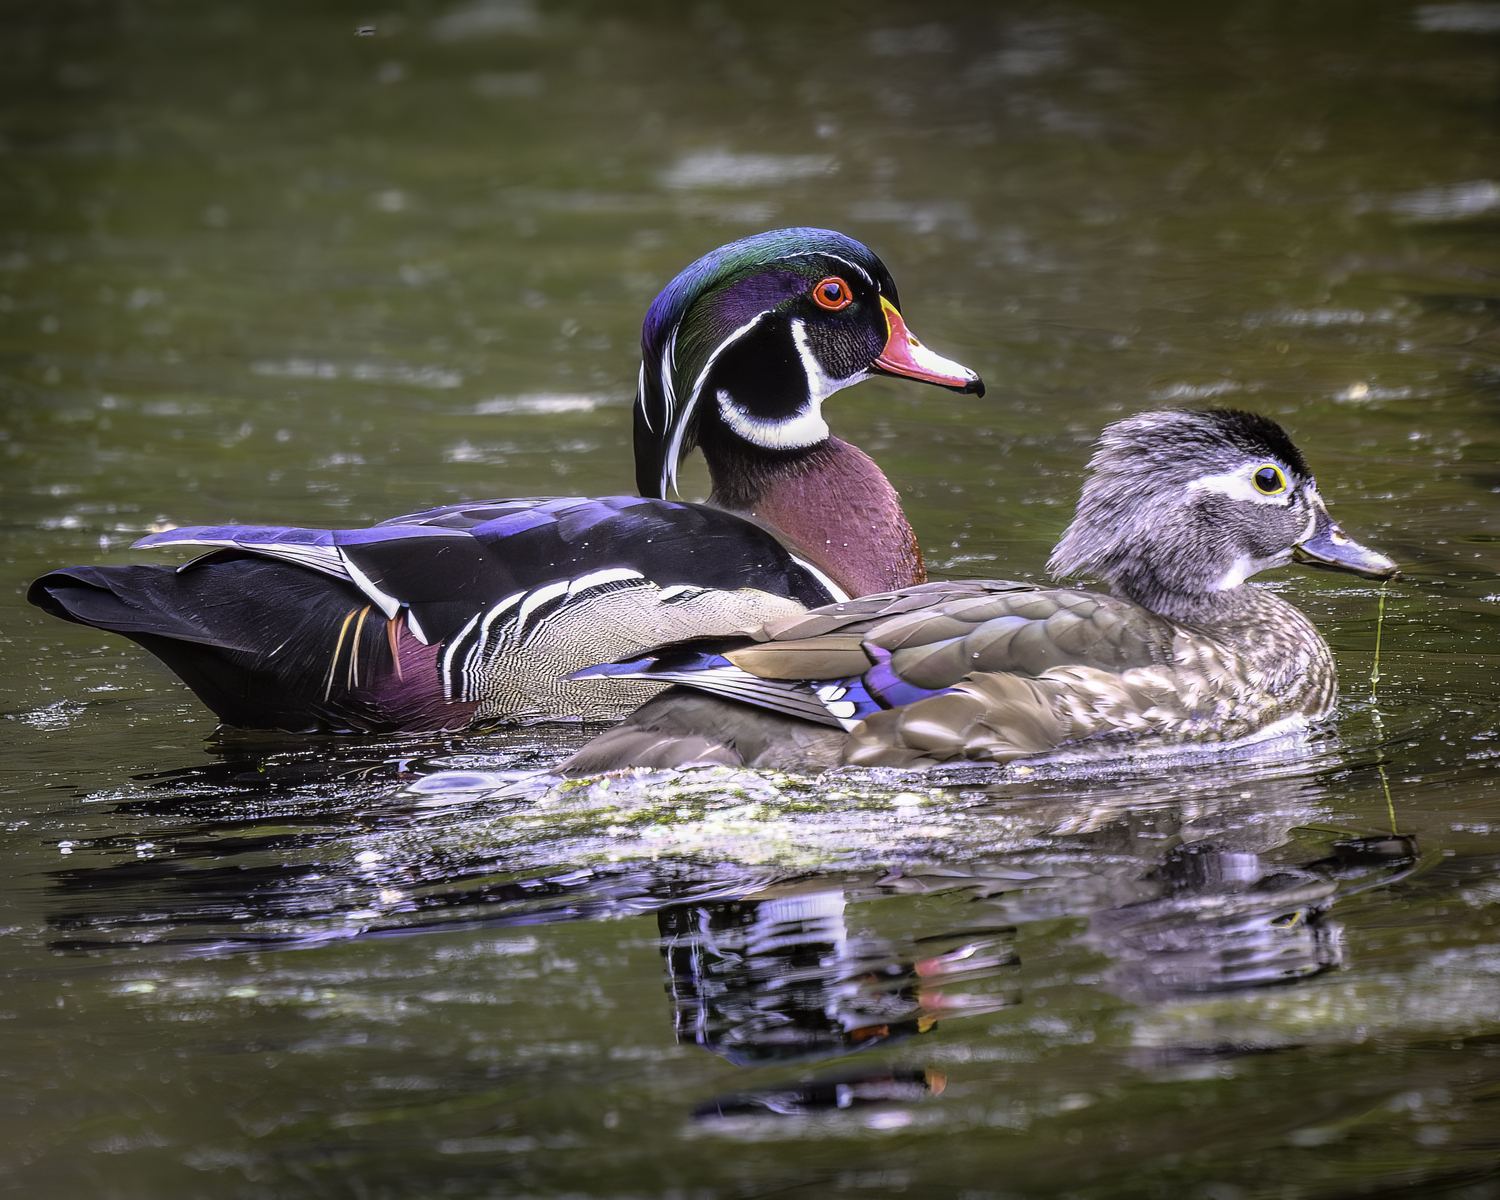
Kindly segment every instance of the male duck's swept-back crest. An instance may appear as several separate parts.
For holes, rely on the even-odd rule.
[[[1114,595],[1001,581],[918,585],[770,622],[739,638],[691,640],[660,648],[644,658],[593,668],[586,675],[677,684],[580,751],[561,768],[571,774],[702,761],[808,770],[843,764],[917,767],[958,760],[998,762],[1061,750],[1117,752],[1123,743],[1213,744],[1262,736],[1327,716],[1337,695],[1333,656],[1313,625],[1290,604],[1246,581],[1252,574],[1295,561],[1374,578],[1393,578],[1397,565],[1349,538],[1332,520],[1301,454],[1276,423],[1243,411],[1167,411],[1138,414],[1104,430],[1075,518],[1052,556],[1056,573],[1088,572],[1108,580]]]
[[[185,528],[149,536],[137,546],[185,546],[209,552],[185,566],[81,566],[50,573],[33,583],[28,599],[57,617],[130,636],[169,664],[227,725],[307,731],[455,729],[503,720],[618,717],[663,686],[649,681],[624,686],[568,679],[577,668],[679,637],[727,632],[860,592],[920,582],[925,576],[914,538],[891,485],[867,455],[829,435],[820,407],[827,394],[876,372],[898,374],[964,391],[982,391],[977,375],[922,348],[905,329],[886,268],[861,244],[830,231],[793,229],[748,238],[700,259],[673,281],[649,311],[635,415],[637,468],[644,497],[504,500],[447,506],[350,531],[244,526]],[[715,490],[708,505],[660,499],[679,457],[696,440],[704,448]]]

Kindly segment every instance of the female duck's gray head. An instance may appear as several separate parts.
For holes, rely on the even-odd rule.
[[[983,384],[975,373],[925,348],[909,333],[901,317],[895,284],[881,261],[861,243],[831,230],[792,228],[755,235],[718,249],[689,266],[654,300],[643,325],[641,374],[635,409],[637,481],[641,495],[660,497],[674,483],[680,456],[698,444],[774,454],[800,451],[823,443],[830,436],[820,406],[831,393],[875,374],[903,376],[982,396]]]
[[[1230,410],[1166,410],[1138,414],[1107,427],[1100,436],[1074,519],[1053,552],[1048,570],[1057,575],[1090,574],[1108,580],[1116,592],[1161,614],[1189,619],[1206,615],[1253,575],[1294,561],[1375,578],[1395,577],[1395,562],[1354,542],[1332,521],[1303,456],[1277,423],[1255,414]]]

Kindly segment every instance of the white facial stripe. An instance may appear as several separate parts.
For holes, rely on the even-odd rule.
[[[807,379],[809,394],[808,402],[790,418],[774,421],[763,419],[748,412],[726,391],[720,390],[717,394],[720,413],[725,422],[737,435],[754,444],[768,449],[796,449],[811,446],[828,439],[830,431],[821,413],[822,402],[835,392],[869,377],[865,371],[840,379],[827,375],[808,342],[805,323],[798,318],[791,321],[792,338]]]
[[[855,263],[840,256],[821,251],[815,252],[816,253],[833,261],[841,263],[848,267],[873,287],[875,282],[865,269]],[[797,258],[807,258],[809,252],[799,251],[780,256],[765,261],[774,262]]]
[[[668,481],[672,489],[676,489],[677,466],[683,429],[692,410],[693,397],[689,401],[680,419],[675,415],[676,399],[673,383],[673,365],[677,332],[675,327],[663,350],[659,366],[666,425],[674,429],[666,462]]]
[[[1233,500],[1280,508],[1291,508],[1300,494],[1311,500],[1313,507],[1306,530],[1299,541],[1311,536],[1321,504],[1314,486],[1302,490],[1288,480],[1289,485],[1285,491],[1270,496],[1260,492],[1253,483],[1254,474],[1272,462],[1263,461],[1248,464],[1234,471],[1200,477],[1189,484],[1188,489],[1215,493]],[[1266,559],[1241,554],[1211,587],[1211,591],[1226,591],[1240,586],[1247,580],[1263,571],[1286,565],[1292,561],[1292,552],[1290,548]]]
[[[672,434],[665,462],[667,482],[673,491],[677,486],[677,469],[681,454],[681,444],[692,413],[697,404],[708,373],[724,350],[749,332],[766,314],[768,310],[758,313],[723,340],[713,351],[698,376],[680,415],[671,416]],[[675,329],[662,359],[662,376],[664,390],[668,398],[668,412],[673,410],[670,363],[674,354],[677,332]]]
[[[680,414],[676,413],[677,404],[673,382],[673,364],[677,334],[676,328],[663,350],[659,366],[666,421],[673,430],[664,465],[663,492],[677,489],[677,473],[682,441],[690,416],[699,400],[706,376],[716,359],[726,348],[745,334],[767,314],[763,310],[732,333],[715,349],[697,378]],[[844,264],[868,284],[875,287],[873,277],[858,264],[837,255],[825,254],[830,260]],[[806,252],[794,252],[766,261],[771,262],[806,257]],[[837,386],[846,386],[869,376],[862,374],[844,381]],[[826,425],[822,435],[800,445],[807,445],[827,437]],[[648,413],[646,419],[647,429],[653,429]],[[809,357],[799,347],[805,364]],[[642,362],[642,395],[645,366]],[[939,360],[949,366],[947,360]]]
[[[826,257],[834,261],[842,263],[849,267],[867,282],[873,286],[874,282],[871,276],[859,265],[839,256],[831,254],[825,254]]]
[[[644,399],[646,386],[646,364],[643,358],[638,375],[638,395]],[[648,406],[642,403],[641,408],[642,416],[648,430],[654,431]]]
[[[769,421],[753,416],[738,405],[727,391],[719,389],[717,396],[720,415],[734,433],[755,445],[771,449],[795,449],[814,445],[829,438],[830,431],[821,414],[818,402],[812,400],[791,418],[778,421]]]
[[[1188,491],[1202,490],[1223,495],[1231,499],[1281,507],[1289,507],[1297,492],[1291,487],[1274,495],[1267,495],[1259,491],[1252,482],[1253,475],[1268,463],[1253,463],[1231,472],[1199,477],[1188,484]]]

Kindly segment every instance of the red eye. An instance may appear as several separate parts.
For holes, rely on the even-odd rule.
[[[852,303],[853,297],[848,285],[843,279],[836,277],[828,277],[816,284],[811,293],[815,303],[826,310],[838,311]]]

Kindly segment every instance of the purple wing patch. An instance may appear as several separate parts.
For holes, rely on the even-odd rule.
[[[866,640],[863,644],[864,650],[876,659],[876,664],[863,675],[864,687],[873,700],[883,708],[896,708],[951,691],[947,688],[932,690],[921,688],[900,678],[891,667],[891,652]]]
[[[256,546],[308,546],[329,547],[362,545],[419,538],[450,538],[468,535],[460,531],[422,526],[390,526],[344,530],[326,530],[291,527],[222,526],[218,527],[185,527],[148,535],[134,543],[136,549],[174,545],[220,545],[231,543],[250,548]]]
[[[526,509],[492,519],[474,527],[469,533],[479,542],[494,544],[532,529],[553,523],[555,518],[550,514],[536,509]]]

